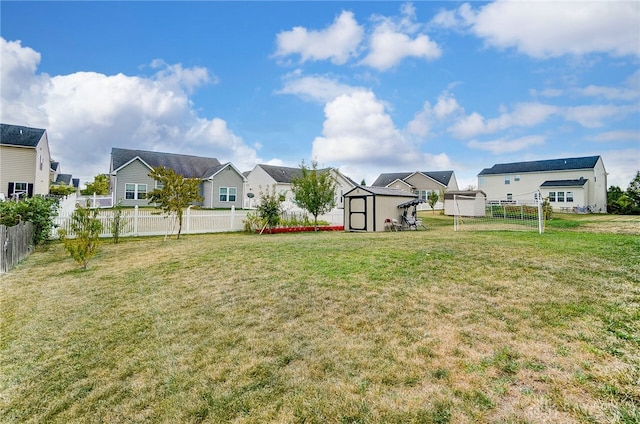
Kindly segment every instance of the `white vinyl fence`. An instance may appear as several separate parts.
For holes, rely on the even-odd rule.
[[[120,237],[135,236],[143,236],[177,234],[178,228],[178,222],[175,215],[167,216],[157,209],[149,208],[138,208],[137,206],[133,209],[121,209],[121,228]],[[247,211],[225,210],[212,210],[188,209],[184,212],[182,234],[190,234],[224,232],[243,231]],[[111,223],[114,217],[115,209],[99,209],[98,219],[102,222],[103,229],[100,237],[111,237]],[[55,220],[57,227],[52,237],[57,238],[57,229],[65,229],[70,237],[74,236],[70,226],[71,213],[61,212]]]
[[[231,210],[206,210],[190,208],[184,211],[183,219],[182,234],[194,234],[243,231],[247,213],[256,213],[256,211],[229,209]],[[132,209],[126,208],[121,210],[121,224],[120,237],[135,236],[152,236],[177,234],[178,228],[178,222],[175,215],[167,216],[158,209],[152,208],[140,208],[136,207]],[[66,229],[68,237],[72,238],[76,235],[70,229],[70,219],[72,212],[66,210],[60,211],[54,221],[57,226],[53,231],[52,238],[58,238],[57,229]],[[100,237],[112,237],[111,226],[116,210],[112,208],[99,209],[98,218],[102,223],[103,229]],[[326,221],[333,225],[343,225],[343,211],[338,208],[326,214],[319,216],[319,220]],[[288,211],[283,217],[291,218],[296,212]]]

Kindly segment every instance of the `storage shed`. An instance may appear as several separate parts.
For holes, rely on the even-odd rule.
[[[482,190],[471,190],[467,191],[451,191],[445,192],[445,215],[454,215],[474,217],[481,217],[485,216],[486,195]]]
[[[367,231],[371,232],[380,231],[385,231],[385,219],[396,219],[400,221],[401,210],[398,209],[398,205],[418,197],[414,193],[403,190],[379,187],[357,186],[344,194],[344,222],[346,231]]]

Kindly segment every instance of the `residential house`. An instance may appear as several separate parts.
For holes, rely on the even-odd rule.
[[[539,197],[548,198],[553,209],[559,211],[569,211],[576,207],[590,206],[594,211],[606,213],[607,209],[607,175],[601,156],[596,156],[568,158],[497,164],[478,173],[478,188],[486,193],[488,200],[527,203],[537,201]]]
[[[416,171],[414,172],[384,173],[379,176],[372,185],[374,187],[381,187],[399,189],[417,194],[419,200],[423,200],[425,203],[420,205],[419,209],[429,209],[428,202],[429,195],[433,192],[437,192],[440,197],[434,209],[444,209],[444,198],[440,195],[447,191],[454,190],[458,190],[458,184],[455,176],[454,171]]]
[[[5,124],[0,124],[0,193],[5,199],[14,198],[31,197],[35,195],[45,195],[49,193],[51,159],[47,133],[46,129],[33,128],[29,127]]]
[[[276,192],[284,196],[285,200],[284,205],[286,209],[296,209],[294,202],[294,195],[292,189],[292,182],[294,178],[299,178],[302,174],[301,168],[296,168],[261,164],[257,164],[250,172],[246,173],[247,178],[246,191],[248,195],[244,205],[248,208],[254,207],[258,202],[260,193],[270,191],[275,186]],[[318,169],[319,172],[329,171],[336,182],[336,188],[335,201],[336,207],[342,209],[344,205],[343,195],[357,185],[357,184],[334,168]]]
[[[157,187],[157,182],[148,176],[153,168],[160,166],[171,169],[178,174],[188,178],[196,178],[200,180],[200,194],[204,200],[197,205],[208,208],[242,208],[244,177],[238,169],[230,163],[221,164],[218,159],[187,155],[116,148],[112,148],[110,170],[110,189],[115,203],[122,201],[122,206],[144,206],[149,205],[148,194]]]

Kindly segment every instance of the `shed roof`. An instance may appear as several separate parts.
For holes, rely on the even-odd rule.
[[[172,169],[178,174],[188,178],[202,178],[208,170],[220,165],[219,159],[169,153],[117,148],[112,148],[112,168],[114,172],[134,159],[139,158],[151,167],[163,166]]]
[[[46,130],[44,129],[35,128],[6,124],[0,124],[0,144],[24,147],[36,147],[41,139]]]
[[[534,161],[497,164],[490,168],[486,168],[481,171],[479,175],[507,174],[533,172],[540,172],[559,171],[581,169],[593,169],[601,156],[590,156],[588,157],[566,158]]]
[[[386,187],[394,181],[399,180],[403,181],[407,178],[416,173],[419,173],[436,181],[444,186],[448,186],[449,183],[453,174],[453,171],[418,171],[414,172],[409,172],[387,173],[380,174],[380,175],[372,185],[378,187]]]
[[[561,180],[548,180],[541,184],[541,187],[580,187],[585,185],[588,179],[580,178],[581,179]]]
[[[357,189],[361,189],[373,195],[387,196],[404,197],[417,197],[417,195],[404,190],[383,187],[363,186],[358,186],[343,195],[346,196]]]

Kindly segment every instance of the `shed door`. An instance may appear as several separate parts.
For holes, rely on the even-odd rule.
[[[349,230],[354,231],[366,231],[367,223],[367,197],[363,196],[364,197],[349,197]]]

